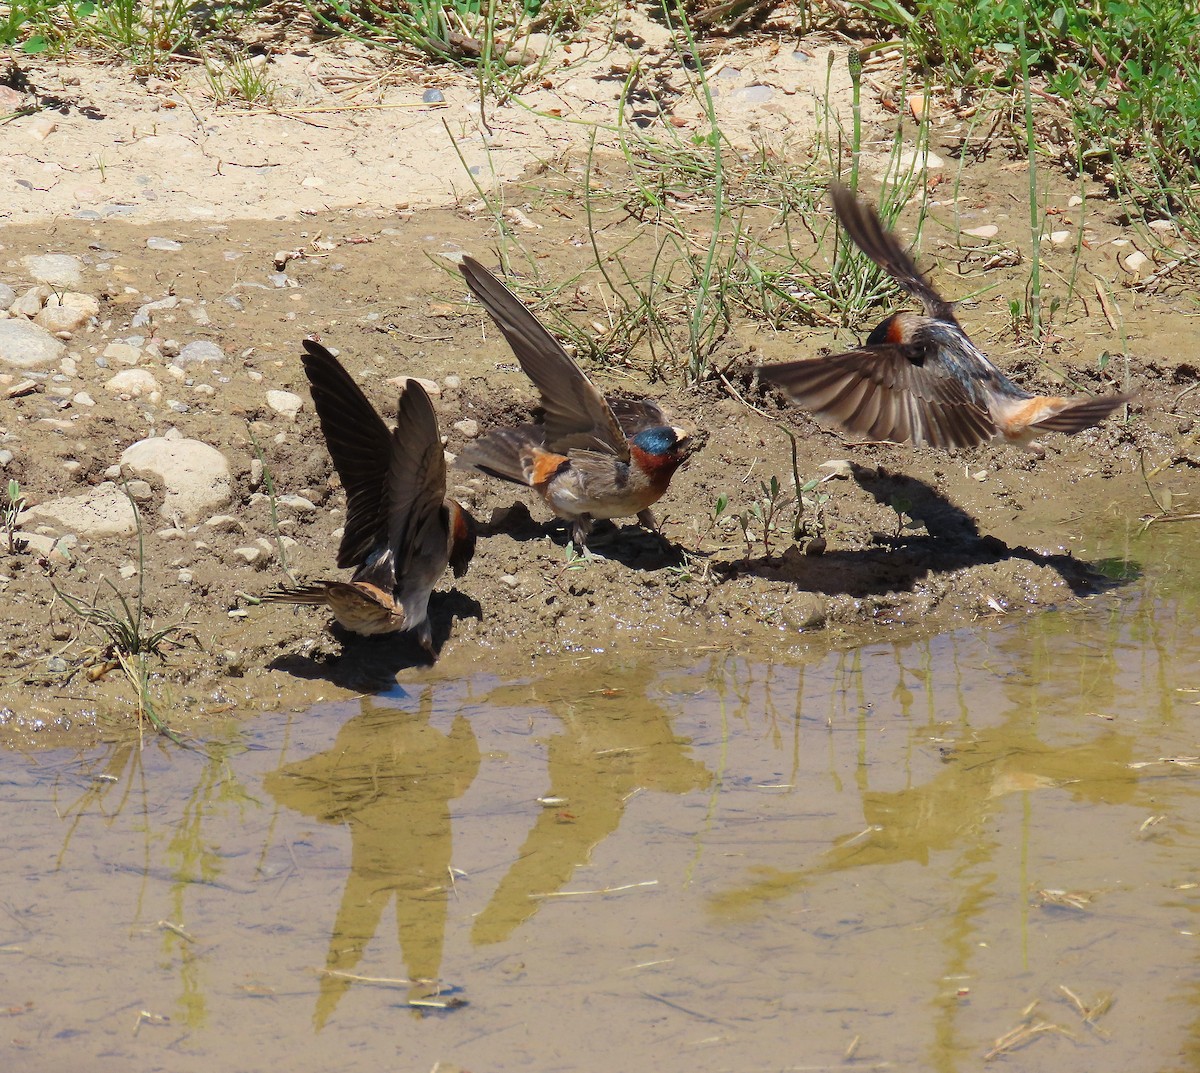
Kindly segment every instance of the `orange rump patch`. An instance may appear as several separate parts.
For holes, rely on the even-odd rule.
[[[528,482],[532,486],[539,489],[545,486],[566,466],[570,464],[568,457],[540,450],[534,450],[524,466]]]

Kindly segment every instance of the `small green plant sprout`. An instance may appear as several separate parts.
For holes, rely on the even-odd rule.
[[[923,527],[921,522],[917,521],[911,513],[913,504],[906,496],[896,495],[889,500],[889,505],[896,515],[896,525],[893,535],[894,539],[899,539],[905,530],[915,530]]]
[[[719,525],[725,515],[730,500],[726,493],[720,493],[715,501],[712,509],[709,514],[708,522],[704,530],[699,536],[700,541],[706,539]]]
[[[7,487],[7,499],[3,506],[3,524],[9,553],[14,554],[23,551],[27,545],[27,541],[17,535],[18,519],[25,506],[25,498],[16,479],[9,479]]]
[[[562,581],[565,574],[586,569],[589,563],[597,561],[598,557],[585,546],[578,550],[573,541],[568,541],[565,551],[565,561],[553,578],[554,582],[559,589],[566,592],[567,590]]]
[[[781,515],[794,501],[792,496],[784,491],[778,477],[773,475],[769,480],[760,481],[760,497],[754,500],[748,509],[739,513],[738,520],[747,549],[746,559],[751,557],[754,540],[761,540],[765,555],[769,558],[771,554],[771,539],[779,533]],[[759,533],[753,532],[756,523]]]

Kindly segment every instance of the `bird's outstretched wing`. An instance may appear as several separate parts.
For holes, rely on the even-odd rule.
[[[629,450],[626,437],[605,398],[531,311],[490,272],[472,257],[463,257],[460,269],[470,289],[500,328],[525,372],[539,391],[544,412],[546,446],[553,451],[564,453],[571,449],[602,450],[628,462]]]

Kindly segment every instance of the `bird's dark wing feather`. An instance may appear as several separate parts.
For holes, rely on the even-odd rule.
[[[874,440],[949,448],[968,447],[990,440],[997,428],[988,413],[972,402],[956,379],[921,361],[921,354],[903,346],[873,346],[829,357],[760,367],[760,378],[785,390],[795,402],[836,422],[846,430]]]
[[[394,550],[398,578],[406,578],[412,573],[414,560],[419,558],[424,568],[439,577],[447,562],[449,535],[443,506],[446,490],[446,464],[436,414],[428,395],[419,382],[409,378],[398,403],[397,424],[391,435],[391,448],[386,490],[388,522],[388,546]]]
[[[859,201],[847,187],[835,182],[830,184],[830,196],[836,213],[846,231],[860,250],[891,275],[899,285],[923,303],[927,315],[955,323],[952,304],[945,301],[920,271],[907,251],[903,249],[893,234],[885,228],[873,208]]]
[[[347,496],[347,514],[344,534],[338,551],[337,564],[339,568],[358,567],[386,536],[389,523],[385,492],[392,452],[391,434],[383,420],[340,362],[325,348],[313,340],[304,340],[303,363],[326,444]]]
[[[648,399],[631,399],[608,396],[606,400],[616,420],[627,438],[631,439],[647,429],[671,425],[668,417],[658,404]]]
[[[553,451],[564,452],[572,448],[605,450],[625,461],[629,456],[626,439],[607,402],[574,361],[527,307],[474,258],[463,257],[460,269],[470,289],[492,317],[511,346],[523,369],[539,391],[545,415],[546,446]]]

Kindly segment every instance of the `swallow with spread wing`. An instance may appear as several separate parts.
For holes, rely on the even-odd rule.
[[[610,519],[634,516],[647,528],[658,529],[650,507],[664,495],[675,472],[686,458],[691,444],[686,432],[670,425],[663,411],[653,401],[607,399],[526,306],[476,260],[464,256],[460,268],[468,286],[499,327],[541,397],[542,421],[495,430],[471,442],[458,457],[456,464],[535,489],[556,516],[568,522],[575,545],[586,543],[593,519]]]
[[[783,389],[797,403],[835,422],[847,431],[872,439],[948,448],[968,447],[991,440],[1045,453],[1035,437],[1046,432],[1076,433],[1095,425],[1132,398],[1128,395],[1058,397],[1035,395],[1016,385],[971,341],[955,317],[953,305],[942,298],[870,207],[859,202],[848,189],[834,182],[829,189],[836,215],[855,244],[924,306],[924,314],[895,312],[870,332],[864,347],[846,353],[761,367],[760,378]]]
[[[350,581],[322,580],[298,587],[278,588],[263,595],[263,602],[326,605],[344,628],[367,636],[415,629],[418,642],[433,655],[432,633],[428,617],[428,601],[434,587],[449,564],[456,578],[465,573],[475,550],[475,524],[469,513],[446,493],[446,466],[436,414],[422,384],[409,378],[398,401],[396,428],[390,430],[341,363],[319,343],[305,339],[302,360],[324,437],[347,497],[346,522],[337,557],[338,568],[355,568]]]

